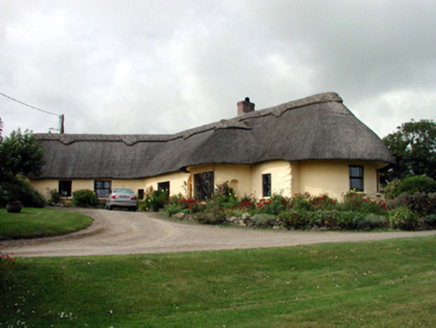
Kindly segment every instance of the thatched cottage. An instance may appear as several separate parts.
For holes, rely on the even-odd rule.
[[[394,162],[393,158],[378,136],[360,121],[344,106],[341,98],[335,93],[324,93],[254,112],[254,105],[247,99],[237,104],[239,116],[170,135],[104,135],[82,134],[37,134],[44,149],[46,163],[39,177],[31,180],[32,185],[44,195],[48,196],[50,190],[56,189],[65,197],[70,197],[75,190],[86,189],[94,190],[101,198],[105,198],[113,187],[131,187],[141,198],[147,189],[167,189],[172,194],[181,194],[199,199],[210,197],[216,185],[228,181],[239,196],[252,196],[258,199],[275,194],[290,196],[296,193],[325,194],[338,199],[351,189],[356,189],[372,197],[379,193],[378,170]]]

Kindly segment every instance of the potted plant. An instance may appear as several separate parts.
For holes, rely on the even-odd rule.
[[[7,202],[6,208],[8,213],[19,213],[22,209],[23,207],[20,201],[9,201],[11,202]]]

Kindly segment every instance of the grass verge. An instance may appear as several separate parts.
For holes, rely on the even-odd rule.
[[[182,253],[99,257],[18,259],[5,293],[0,295],[0,327],[17,324],[39,327],[58,325],[68,327],[286,327],[386,326],[390,327],[415,326],[429,327],[434,325],[436,286],[436,237],[369,242],[329,244],[282,248]]]
[[[80,230],[90,226],[93,219],[85,215],[65,210],[61,210],[42,208],[23,208],[20,213],[8,213],[6,209],[0,209],[0,240],[10,239],[33,238],[60,235]]]

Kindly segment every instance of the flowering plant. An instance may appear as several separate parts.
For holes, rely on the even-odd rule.
[[[0,291],[4,291],[5,290],[7,286],[7,282],[10,277],[11,272],[12,268],[16,266],[14,261],[17,261],[8,254],[4,254],[0,248]],[[1,247],[3,245],[1,244],[0,244]]]

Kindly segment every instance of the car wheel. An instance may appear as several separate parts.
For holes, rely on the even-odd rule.
[[[107,205],[107,208],[108,210],[112,210],[112,206],[111,205]]]

